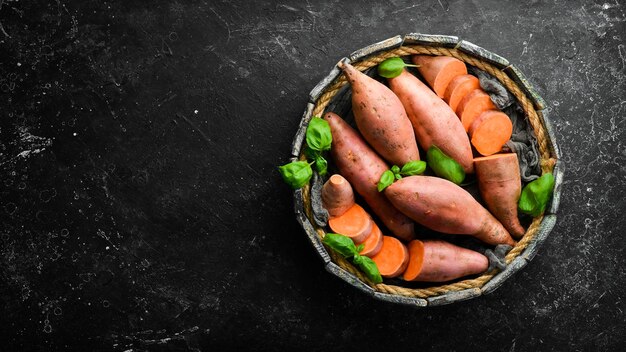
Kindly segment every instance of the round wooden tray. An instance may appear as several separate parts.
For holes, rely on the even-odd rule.
[[[367,71],[389,57],[402,57],[417,54],[444,55],[454,57],[495,77],[514,96],[537,138],[542,173],[552,172],[555,178],[554,192],[544,214],[533,219],[524,236],[506,256],[506,266],[504,270],[494,269],[476,278],[427,287],[413,288],[389,283],[373,284],[348,261],[325,248],[321,241],[326,231],[315,222],[311,202],[311,187],[320,187],[322,181],[315,176],[309,184],[294,192],[295,213],[298,221],[302,226],[314,248],[321,258],[327,270],[356,288],[377,299],[419,307],[442,305],[474,298],[492,292],[533,258],[542,242],[546,239],[555,224],[563,177],[563,164],[545,108],[545,102],[536,92],[522,73],[504,58],[467,41],[452,36],[411,33],[394,37],[355,51],[341,61],[348,62],[361,71]],[[347,83],[336,65],[327,76],[318,83],[309,95],[309,100],[292,145],[292,160],[302,158],[301,152],[308,123],[313,116],[322,116],[331,106],[336,107],[339,100],[345,99],[340,93]]]

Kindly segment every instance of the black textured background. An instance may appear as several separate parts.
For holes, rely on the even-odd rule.
[[[624,231],[626,78],[626,4],[619,1],[423,1],[162,1],[0,1],[0,351],[107,350],[134,351],[259,350],[452,350],[535,351],[620,350],[626,342],[626,260]],[[556,227],[533,261],[491,295],[454,305],[421,310],[375,301],[326,272],[293,216],[291,192],[281,181],[275,167],[287,161],[292,138],[311,89],[342,56],[374,42],[407,32],[457,35],[504,56],[524,72],[547,101],[567,169]]]

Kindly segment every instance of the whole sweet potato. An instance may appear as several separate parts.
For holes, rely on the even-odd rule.
[[[399,98],[406,111],[414,129],[417,140],[423,149],[427,150],[434,144],[461,165],[466,173],[473,173],[472,152],[470,142],[461,122],[452,109],[429,88],[412,74],[405,70],[399,76],[388,79],[390,88]]]
[[[361,72],[349,64],[341,62],[339,66],[343,71],[352,89],[352,108],[356,123],[359,130],[367,142],[385,159],[391,163],[401,166],[408,162],[420,159],[417,144],[410,121],[398,97],[386,86]]]
[[[501,223],[497,220],[465,190],[457,185],[447,180],[435,177],[425,176],[410,176],[401,179],[386,188],[384,192],[386,196],[396,208],[417,222],[433,230],[450,234],[462,234],[471,235],[484,242],[491,245],[504,244],[515,245],[515,242]]]

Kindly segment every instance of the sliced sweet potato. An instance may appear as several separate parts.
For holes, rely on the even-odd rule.
[[[448,104],[453,111],[457,111],[456,110],[459,104],[464,97],[472,91],[480,88],[479,80],[475,76],[467,74],[468,75],[461,75],[454,78],[449,84],[444,95],[444,99]]]
[[[401,275],[405,270],[409,260],[409,254],[405,245],[396,238],[388,236],[383,236],[383,244],[381,250],[375,255],[370,258],[376,263],[382,277],[387,278],[392,278]]]
[[[356,244],[363,242],[371,232],[373,221],[370,216],[362,207],[355,203],[350,209],[340,216],[336,217],[330,218],[328,223],[333,232],[347,236],[352,239]]]
[[[483,112],[489,110],[495,110],[496,107],[491,100],[488,94],[480,89],[475,89],[466,95],[461,101],[457,107],[456,112],[457,115],[460,119],[466,131],[468,131],[473,121]]]
[[[472,144],[481,155],[486,156],[494,154],[502,150],[503,145],[511,138],[513,128],[512,123],[507,115],[499,111],[492,110],[483,112],[479,117],[475,119],[470,128],[469,132]]]
[[[381,249],[383,244],[383,236],[382,232],[378,226],[373,221],[371,233],[362,243],[364,247],[359,254],[365,256],[372,257],[378,253]]]

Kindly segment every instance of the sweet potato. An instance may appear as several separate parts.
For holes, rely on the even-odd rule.
[[[383,236],[382,232],[378,226],[372,221],[372,228],[371,232],[367,238],[360,244],[364,245],[363,249],[358,253],[361,255],[371,257],[377,254],[381,250],[383,243]]]
[[[500,152],[505,143],[509,140],[512,134],[513,127],[511,121],[507,115],[499,111],[492,110],[483,112],[480,116],[475,119],[470,128],[469,133],[472,144],[481,155],[486,156]]]
[[[514,245],[515,242],[501,223],[497,220],[464,189],[447,180],[435,177],[425,176],[411,176],[400,179],[384,190],[386,196],[396,208],[417,222],[429,228],[443,233],[471,235],[480,240],[490,245],[505,244]]]
[[[489,262],[485,256],[477,252],[439,240],[413,240],[408,244],[409,258],[409,263],[403,275],[403,279],[407,281],[438,282],[443,282],[452,280],[469,275],[481,273],[487,270]]]
[[[400,99],[412,124],[418,141],[424,150],[428,150],[433,144],[440,148],[444,153],[458,162],[463,168],[466,173],[473,173],[472,151],[470,143],[464,128],[455,114],[447,104],[435,95],[433,91],[408,71],[404,70],[399,76],[388,79],[390,88]]]
[[[468,75],[461,75],[454,78],[449,84],[444,95],[444,99],[448,104],[453,111],[456,111],[458,105],[463,98],[473,90],[480,89],[479,79],[472,75],[466,74]]]
[[[514,153],[508,153],[504,154],[497,154],[485,157],[474,158],[475,169],[481,196],[491,213],[499,220],[512,236],[519,239],[524,235],[525,231],[519,221],[517,208],[518,202],[521,192],[521,179],[517,155]]]
[[[333,139],[331,150],[331,155],[339,171],[350,183],[356,192],[361,195],[373,211],[393,234],[402,240],[409,241],[414,237],[414,224],[412,220],[396,209],[383,194],[378,192],[377,185],[383,172],[389,169],[387,165],[366,143],[357,132],[340,117],[333,113],[327,113],[323,118],[329,122]]]
[[[465,64],[456,58],[444,56],[414,55],[412,58],[413,63],[420,66],[418,69],[420,73],[428,83],[438,97],[443,98],[447,87],[451,80],[458,76],[467,74],[467,69]]]
[[[340,216],[353,206],[355,202],[353,190],[349,182],[342,176],[338,174],[333,174],[322,188],[321,195],[323,207],[328,211],[330,217],[335,217]]]
[[[457,115],[461,121],[466,131],[469,131],[469,129],[474,120],[482,113],[488,110],[495,110],[496,107],[491,100],[488,94],[480,89],[475,89],[466,95],[459,104],[456,110]]]
[[[357,204],[354,204],[350,209],[340,216],[336,217],[330,218],[328,222],[329,227],[335,232],[351,238],[356,244],[363,242],[371,233],[373,221],[368,213],[361,207]]]
[[[392,278],[401,275],[405,270],[408,264],[409,258],[407,247],[394,237],[387,236],[383,236],[383,244],[381,250],[375,255],[370,258],[376,263],[376,264],[382,277],[387,278]]]
[[[357,126],[365,140],[385,159],[393,164],[401,166],[410,161],[419,160],[419,152],[411,124],[401,103],[397,96],[386,86],[361,72],[349,64],[340,62],[339,66],[343,71],[352,89],[352,108]]]

